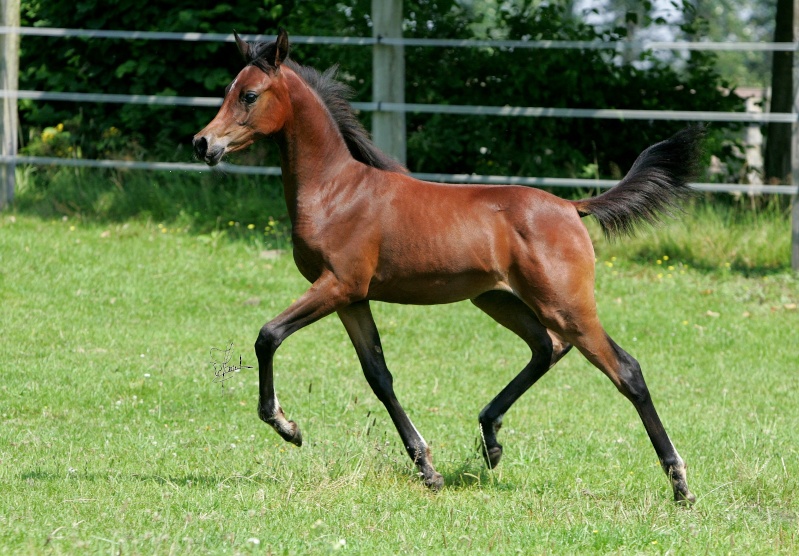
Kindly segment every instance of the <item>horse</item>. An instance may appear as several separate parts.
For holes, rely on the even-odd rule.
[[[529,364],[478,413],[481,453],[490,469],[499,463],[504,449],[497,439],[504,416],[515,401],[574,347],[608,377],[637,410],[678,503],[691,505],[696,499],[687,486],[685,464],[672,443],[655,408],[638,362],[611,339],[599,322],[594,294],[595,253],[582,217],[595,216],[608,238],[623,236],[674,213],[693,192],[688,183],[696,175],[703,128],[693,125],[643,151],[621,182],[595,197],[569,201],[538,189],[520,186],[443,184],[416,180],[404,167],[375,146],[348,102],[352,90],[335,79],[336,66],[322,73],[289,60],[289,35],[281,28],[274,42],[249,44],[233,33],[245,66],[225,90],[223,102],[214,119],[192,139],[196,157],[213,167],[227,154],[241,150],[264,138],[273,138],[280,151],[283,188],[291,229],[293,256],[298,270],[311,284],[308,290],[260,329],[255,344],[259,377],[258,415],[285,440],[300,447],[303,439],[297,423],[288,419],[276,396],[272,362],[279,345],[294,332],[336,312],[354,347],[369,385],[392,419],[407,453],[428,487],[438,491],[445,481],[434,467],[430,448],[397,400],[370,305],[371,301],[423,305],[469,301],[526,342],[532,353]]]

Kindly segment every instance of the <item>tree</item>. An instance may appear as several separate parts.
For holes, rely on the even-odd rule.
[[[791,178],[791,123],[768,123],[768,129],[764,165],[764,169],[767,182],[778,183],[789,183]],[[771,112],[791,112],[793,104],[793,52],[773,52],[772,79]],[[777,6],[774,42],[792,42],[799,38],[794,36],[795,0],[777,0]]]

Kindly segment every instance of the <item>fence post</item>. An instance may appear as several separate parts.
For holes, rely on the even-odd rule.
[[[792,205],[791,246],[791,266],[794,271],[799,272],[799,192],[794,196]],[[799,121],[794,121],[792,125],[791,155],[792,185],[799,187]],[[799,52],[795,49],[792,54],[793,60],[792,82],[793,98],[793,114],[799,118]],[[793,0],[793,41],[795,45],[799,41],[799,0]]]
[[[19,35],[15,33],[7,33],[0,36],[0,89],[15,92],[18,88],[18,65]],[[17,153],[18,116],[17,111],[17,99],[6,96],[2,100],[2,121],[0,121],[0,155],[14,157]],[[15,182],[15,165],[13,161],[5,163],[0,163],[0,209],[4,208],[13,202]],[[2,0],[2,11],[0,25],[8,27],[20,27],[20,0]]]
[[[376,145],[404,165],[406,161],[406,137],[405,114],[401,112],[387,112],[380,109],[380,103],[405,103],[405,72],[404,49],[403,45],[387,45],[380,42],[382,38],[402,38],[403,4],[402,0],[372,0],[373,37],[378,41],[373,47],[373,101],[379,104],[372,116],[372,133]]]

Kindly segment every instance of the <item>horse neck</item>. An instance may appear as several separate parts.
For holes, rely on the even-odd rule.
[[[340,173],[342,165],[353,160],[336,123],[319,97],[300,77],[285,65],[281,70],[285,72],[291,105],[291,110],[282,132],[277,136],[281,154],[281,163],[285,197],[291,220],[295,221],[298,202],[305,196],[313,195]]]

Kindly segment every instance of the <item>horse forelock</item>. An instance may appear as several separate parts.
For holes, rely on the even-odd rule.
[[[248,52],[248,65],[253,65],[265,72],[276,69],[274,62],[276,55],[276,42],[273,42],[267,43],[250,43],[250,48]]]

